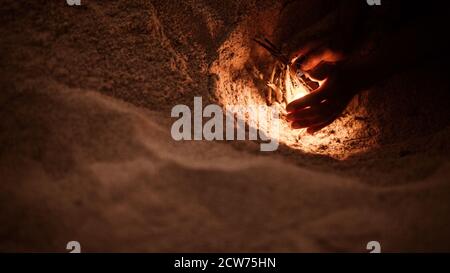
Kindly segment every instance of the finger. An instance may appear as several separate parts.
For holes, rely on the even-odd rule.
[[[324,104],[320,104],[320,106],[313,110],[311,109],[306,109],[312,111],[299,111],[302,112],[308,112],[311,114],[307,116],[304,115],[300,116],[297,112],[292,114],[292,118],[290,121],[292,122],[292,126],[296,128],[305,128],[317,126],[323,123],[325,123],[331,118],[329,117],[333,117],[334,113],[333,109],[332,108],[330,113],[330,107],[325,102]]]
[[[336,62],[340,60],[343,58],[342,54],[336,52],[326,47],[321,47],[306,54],[304,59],[301,65],[302,70],[305,71],[313,70],[316,66],[323,62]]]
[[[305,54],[313,49],[317,48],[326,43],[328,43],[328,39],[325,37],[330,37],[330,34],[333,30],[333,22],[335,19],[336,15],[332,14],[328,14],[328,15],[314,25],[292,35],[291,34],[290,41],[288,47],[289,50],[286,52],[297,53],[289,55],[294,58],[299,56],[299,54]]]
[[[309,78],[313,79],[315,81],[322,81],[329,77],[330,74],[334,67],[334,65],[327,63],[322,62],[322,63],[312,70],[306,72]]]
[[[307,95],[288,104],[286,108],[287,112],[290,112],[299,111],[303,109],[319,102],[320,102],[321,93],[317,92],[313,92]]]
[[[318,105],[324,101],[329,92],[329,87],[328,80],[324,80],[326,81],[316,90],[299,99],[296,100],[288,104],[285,111],[290,112],[299,111],[307,107],[309,107],[313,105]]]
[[[324,123],[324,119],[320,118],[321,119],[315,119],[299,120],[291,123],[291,128],[296,129],[307,128],[317,126],[320,124]]]
[[[317,116],[317,110],[312,108],[308,108],[295,112],[289,113],[286,118],[287,118],[288,121],[294,121],[302,119],[305,119],[309,117],[313,117]]]
[[[295,46],[296,49],[291,52],[291,54],[289,54],[289,58],[292,62],[302,56],[304,56],[306,55],[318,47],[322,46],[322,42],[318,40],[313,40],[305,43],[300,43]],[[302,60],[301,64],[303,62]]]
[[[320,105],[320,106],[312,108],[308,108],[295,112],[293,112],[287,115],[287,120],[292,122],[300,120],[309,119],[316,119],[327,116],[329,111],[328,111],[326,106],[324,106]]]
[[[317,132],[326,127],[332,123],[341,115],[342,111],[343,110],[339,107],[335,107],[337,106],[335,105],[330,104],[328,108],[329,110],[327,117],[328,118],[323,119],[320,123],[316,123],[316,124],[309,127],[307,131],[309,134],[313,134]]]

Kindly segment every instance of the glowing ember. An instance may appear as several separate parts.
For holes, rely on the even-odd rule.
[[[287,55],[283,53],[272,43],[265,37],[259,39],[255,39],[255,41],[269,52],[276,60],[276,61],[269,79],[266,84],[270,88],[267,94],[267,101],[270,106],[272,104],[274,99],[279,103],[283,103],[287,104],[306,95],[315,89],[306,82],[309,81],[301,70],[296,71],[296,69],[292,66],[296,61],[296,59],[292,60],[288,59]]]
[[[306,95],[310,92],[312,91],[306,83],[306,82],[302,81],[301,77],[298,77],[298,75],[292,71],[289,65],[286,68],[285,84],[286,92],[286,103],[288,104],[293,101],[298,99]]]

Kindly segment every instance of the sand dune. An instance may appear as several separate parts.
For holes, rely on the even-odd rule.
[[[216,52],[251,12],[265,12],[278,6],[267,1],[222,1],[212,4],[207,1],[137,1],[132,5],[123,0],[110,3],[91,1],[83,9],[73,10],[61,4],[49,4],[44,8],[38,3],[25,12],[17,1],[10,1],[2,7],[2,13],[22,15],[15,21],[7,21],[3,28],[1,77],[0,116],[0,251],[65,251],[66,242],[78,240],[86,252],[123,252],[127,251],[168,252],[229,252],[268,251],[293,252],[366,251],[366,243],[373,240],[381,242],[383,251],[449,251],[450,199],[448,126],[427,134],[403,133],[406,142],[388,141],[367,152],[339,161],[323,154],[319,156],[283,147],[277,153],[263,154],[258,152],[259,144],[251,142],[175,142],[170,135],[170,108],[176,103],[190,103],[195,94],[214,102],[217,94],[211,94],[209,65],[221,58]],[[14,31],[37,19],[37,24],[20,32]],[[191,21],[193,15],[198,16],[198,21]]]

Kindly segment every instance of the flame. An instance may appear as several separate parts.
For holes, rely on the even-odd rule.
[[[287,66],[285,79],[285,83],[287,96],[286,95],[287,104],[291,103],[291,102],[301,98],[308,94],[309,92],[306,86],[299,81],[295,74],[293,75],[292,70],[291,72],[290,66]]]

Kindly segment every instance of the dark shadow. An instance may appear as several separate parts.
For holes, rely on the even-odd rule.
[[[326,40],[332,39],[336,33],[326,31],[333,27],[324,17],[334,10],[354,4],[359,15],[347,21],[339,22],[358,26],[351,29],[353,36],[342,35],[342,37],[358,37],[353,45],[349,45],[348,50],[358,50],[367,36],[375,39],[375,46],[369,50],[383,50],[380,56],[389,58],[378,60],[367,70],[374,73],[367,81],[364,89],[370,89],[365,96],[364,104],[358,106],[365,108],[367,122],[371,123],[377,134],[373,137],[378,143],[365,152],[353,154],[344,160],[337,160],[327,156],[306,153],[281,144],[277,153],[298,165],[321,171],[359,177],[370,183],[381,185],[390,182],[388,176],[399,174],[397,183],[420,179],[435,171],[441,164],[443,159],[449,159],[450,148],[445,139],[449,136],[450,124],[450,81],[447,74],[450,57],[450,49],[445,34],[450,16],[445,2],[438,1],[425,5],[415,5],[407,1],[383,2],[382,7],[370,7],[363,1],[314,1],[301,0],[286,2],[281,11],[277,27],[271,35],[277,42],[281,46],[292,41],[291,38],[313,26],[324,31],[312,36],[312,40],[320,36]],[[412,43],[396,44],[395,40],[389,41],[390,36],[405,37],[405,41]],[[338,43],[346,44],[347,40]]]

